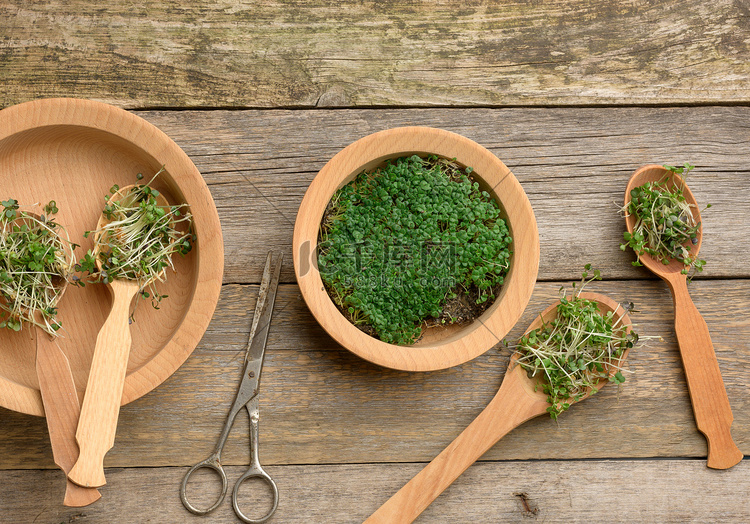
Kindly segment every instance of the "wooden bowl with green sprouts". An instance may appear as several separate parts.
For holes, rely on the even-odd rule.
[[[457,365],[477,357],[501,341],[523,313],[533,290],[539,265],[538,230],[531,205],[518,180],[496,156],[472,140],[448,131],[424,127],[405,127],[378,132],[356,141],[334,156],[317,175],[305,194],[295,222],[293,245],[295,271],[302,295],[319,324],[341,345],[370,362],[390,368],[411,371],[429,371]],[[464,316],[462,305],[473,310]]]

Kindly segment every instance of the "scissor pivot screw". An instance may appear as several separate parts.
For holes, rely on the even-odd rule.
[[[253,372],[252,370],[248,372],[248,374],[249,378],[253,378],[255,375],[254,370]]]

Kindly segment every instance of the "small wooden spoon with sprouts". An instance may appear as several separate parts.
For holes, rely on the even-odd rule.
[[[55,319],[50,316],[45,317],[40,310],[24,300],[25,306],[18,302],[20,319],[33,326],[36,345],[36,370],[55,463],[67,474],[77,460],[79,452],[75,437],[80,411],[80,405],[69,361],[55,341]],[[31,228],[43,227],[55,237],[49,237],[56,251],[64,260],[59,259],[55,270],[44,268],[34,275],[33,284],[38,287],[37,299],[43,301],[45,309],[55,308],[69,285],[63,267],[71,267],[74,259],[71,245],[60,238],[57,227],[51,227],[40,215],[30,212],[23,213],[10,224],[23,224]],[[66,479],[67,484],[63,504],[72,507],[82,507],[90,504],[102,497],[97,490],[78,486]],[[21,300],[22,293],[18,293],[16,300]],[[30,269],[25,274],[34,274]]]
[[[666,282],[673,296],[676,332],[691,401],[698,429],[707,438],[708,454],[707,466],[716,469],[727,469],[742,461],[743,454],[734,443],[730,430],[733,420],[732,412],[710,336],[708,326],[693,303],[687,288],[686,265],[681,261],[672,257],[666,264],[645,253],[640,253],[639,260],[643,265]],[[646,165],[635,172],[628,183],[625,194],[625,207],[632,201],[631,191],[647,183],[665,181],[665,187],[672,188],[680,187],[693,215],[695,224],[701,224],[700,212],[696,200],[681,176],[659,165]],[[691,257],[697,257],[702,241],[702,227],[697,230],[696,243],[685,243]],[[626,225],[628,232],[632,235],[637,219],[636,215],[626,215]]]
[[[69,478],[78,485],[89,487],[98,487],[106,484],[103,466],[104,456],[113,446],[132,339],[129,325],[131,300],[141,289],[162,276],[166,268],[166,263],[158,272],[145,274],[130,271],[123,279],[115,275],[107,275],[106,280],[113,295],[112,308],[98,335],[76,435],[80,450],[79,459],[69,474]],[[105,271],[101,258],[102,245],[106,243],[110,230],[104,231],[105,225],[114,224],[104,213],[96,227],[94,256],[100,271]],[[132,190],[143,186],[130,185],[122,188],[114,193],[109,202],[119,202],[131,206],[136,197]],[[162,194],[154,191],[158,207],[169,209],[169,203]],[[122,227],[113,233],[121,242],[128,233]],[[146,247],[141,245],[134,248],[142,250]],[[175,222],[170,220],[170,227]],[[126,202],[129,197],[134,200]]]
[[[542,392],[540,378],[530,378],[521,365],[517,365],[518,355],[514,353],[499,391],[477,418],[440,454],[365,521],[367,523],[400,524],[412,522],[451,484],[470,466],[512,429],[537,416],[547,414],[549,405],[546,394]],[[580,298],[595,301],[601,313],[613,312],[614,326],[622,326],[627,334],[630,330],[630,319],[621,306],[609,298],[600,294],[580,292]],[[541,327],[543,322],[548,322],[557,316],[557,302],[549,307],[529,326],[526,333]],[[628,353],[625,349],[620,359],[611,363],[607,371],[610,376],[615,374]],[[608,383],[608,379],[601,379],[596,385],[597,390]],[[587,391],[578,401],[588,398],[592,391]]]

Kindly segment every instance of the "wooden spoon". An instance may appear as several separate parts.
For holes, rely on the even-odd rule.
[[[512,429],[537,416],[547,413],[548,404],[546,395],[539,388],[535,391],[539,378],[530,379],[523,368],[515,363],[518,357],[514,355],[498,392],[476,419],[440,454],[364,522],[372,524],[379,523],[398,524],[411,522],[471,465]],[[600,294],[581,292],[580,297],[598,302],[601,313],[613,311],[618,320],[629,329],[630,320],[620,305],[609,298]],[[556,315],[558,302],[549,307],[533,321],[526,332],[539,328],[544,320],[552,320]],[[597,385],[598,390],[609,382],[603,378]],[[627,349],[619,361],[623,361],[628,355]],[[614,374],[617,370],[612,366],[609,374]]]
[[[99,487],[106,484],[103,464],[104,456],[113,447],[132,339],[129,326],[130,306],[132,299],[144,283],[134,280],[110,280],[109,285],[113,298],[111,311],[98,334],[76,434],[80,452],[78,460],[67,477],[78,485],[88,487]],[[135,186],[131,185],[120,189],[112,198],[117,200]],[[168,200],[160,193],[157,198],[158,206],[169,206]],[[100,230],[107,222],[106,216],[101,216],[96,229]],[[95,253],[100,270],[101,265]]]
[[[33,330],[36,347],[36,369],[53,455],[54,462],[62,469],[66,476],[78,458],[79,450],[75,438],[75,434],[80,412],[80,406],[74,380],[68,359],[56,343],[55,338],[36,326]],[[66,488],[63,505],[73,507],[87,506],[100,498],[101,494],[95,489],[80,487],[66,479]],[[68,287],[68,281],[59,276],[54,286],[59,290],[58,301]],[[28,212],[37,219],[41,218],[38,214]]]
[[[707,466],[716,469],[727,469],[742,461],[743,454],[734,443],[730,430],[733,420],[730,404],[723,382],[707,325],[690,298],[687,287],[687,276],[682,273],[684,265],[676,259],[665,265],[646,253],[639,257],[643,265],[666,282],[672,293],[675,313],[675,331],[682,359],[691,401],[698,429],[707,438],[708,454]],[[687,202],[692,205],[691,209],[696,222],[701,223],[700,211],[693,195],[680,176],[658,165],[646,165],[635,172],[628,183],[625,194],[625,206],[631,201],[631,190],[649,182],[658,182],[667,177],[669,187],[682,187]],[[691,256],[697,256],[702,242],[702,226],[697,233],[697,244],[689,246]],[[627,216],[626,221],[627,230],[632,233],[636,220],[636,216]]]

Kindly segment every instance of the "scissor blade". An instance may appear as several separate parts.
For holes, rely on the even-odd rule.
[[[270,277],[266,288],[262,290],[263,294],[259,295],[258,304],[256,308],[256,315],[258,319],[255,332],[249,341],[246,355],[247,365],[241,388],[251,387],[253,391],[253,395],[256,394],[263,363],[264,355],[275,298],[278,286],[283,257],[282,253],[278,255],[278,259],[274,262],[269,254],[266,269]]]
[[[246,350],[245,363],[248,361],[251,344],[252,341],[255,337],[257,329],[268,295],[268,289],[271,277],[272,252],[268,252],[267,257],[259,289],[258,297],[256,301],[256,307],[254,312]]]

